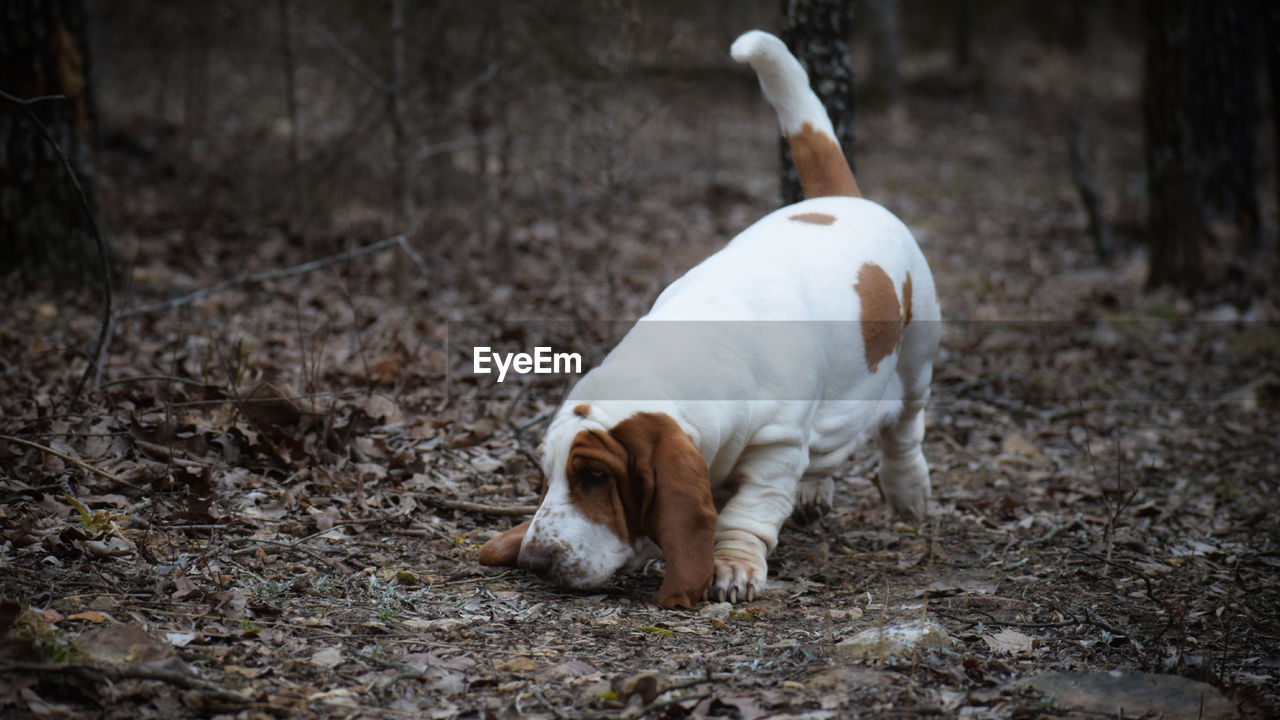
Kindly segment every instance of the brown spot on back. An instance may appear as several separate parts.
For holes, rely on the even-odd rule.
[[[854,288],[859,296],[861,305],[861,324],[866,356],[866,363],[869,370],[875,372],[880,361],[894,352],[901,337],[903,325],[903,317],[893,282],[883,268],[873,263],[865,263],[859,270]]]
[[[834,216],[823,213],[804,213],[790,216],[789,220],[819,225],[830,226],[837,220]]]
[[[587,417],[589,414],[591,409],[590,405],[585,403],[577,405],[573,409],[573,413],[580,417]]]
[[[848,163],[835,140],[825,133],[814,129],[810,123],[804,123],[801,129],[787,138],[805,198],[833,196],[862,197]]]
[[[903,312],[903,328],[912,320],[912,283],[910,275],[908,271],[904,281],[902,294]]]

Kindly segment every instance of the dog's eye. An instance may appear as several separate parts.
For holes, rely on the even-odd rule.
[[[585,464],[581,472],[581,479],[586,482],[593,484],[607,482],[610,477],[608,470],[602,465],[593,462]]]

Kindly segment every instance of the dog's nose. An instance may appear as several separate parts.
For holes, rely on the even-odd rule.
[[[523,547],[520,552],[517,561],[518,566],[523,569],[539,575],[545,574],[551,567],[553,558],[551,553],[543,549],[531,547]]]

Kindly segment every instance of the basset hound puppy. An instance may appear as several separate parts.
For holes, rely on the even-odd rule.
[[[731,57],[752,66],[790,144],[806,200],[769,214],[669,286],[603,362],[580,379],[550,423],[541,452],[546,492],[533,518],[491,539],[479,552],[482,565],[522,567],[551,582],[575,588],[598,588],[617,571],[638,568],[648,557],[662,556],[666,571],[654,601],[665,608],[690,607],[703,597],[750,601],[765,589],[768,557],[788,516],[831,507],[833,473],[865,439],[874,435],[879,449],[879,488],[891,507],[903,516],[923,520],[930,489],[928,466],[921,448],[932,367],[939,340],[939,310],[929,266],[906,226],[883,207],[862,198],[829,120],[802,67],[777,37],[752,30],[733,43]]]

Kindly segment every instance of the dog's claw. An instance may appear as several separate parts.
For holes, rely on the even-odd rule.
[[[802,480],[797,491],[796,501],[790,519],[793,524],[802,526],[811,524],[822,517],[833,508],[834,482],[832,478],[826,477],[816,480],[811,478]]]
[[[740,559],[732,559],[722,558],[717,561],[712,583],[719,601],[732,603],[751,602],[761,596],[767,572],[767,566],[763,561],[753,562]]]

